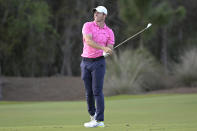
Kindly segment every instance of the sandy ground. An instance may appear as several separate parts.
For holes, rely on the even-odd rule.
[[[3,100],[10,101],[63,101],[68,100],[66,101],[75,100],[85,100],[85,90],[83,84],[83,82],[80,77],[60,77],[34,78],[30,78],[10,77],[5,77],[7,78],[2,78],[1,81],[3,81],[1,85],[2,89],[1,93],[3,97]],[[159,94],[164,93],[168,94],[175,93],[183,94],[188,93],[197,93],[197,87],[193,88],[180,87],[180,88],[167,89],[148,92],[145,94]]]
[[[85,99],[83,83],[80,77],[61,77],[33,78],[25,78],[5,77],[7,78],[3,78],[3,86],[2,90],[3,100],[25,101],[49,101],[74,100],[80,100]]]

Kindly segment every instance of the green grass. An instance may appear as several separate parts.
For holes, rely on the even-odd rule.
[[[197,94],[191,94],[189,95],[140,95],[109,97],[106,98],[105,120],[106,128],[100,128],[88,129],[83,127],[83,123],[89,120],[89,118],[86,109],[86,101],[74,102],[0,102],[0,131],[88,131],[92,130],[119,131],[197,131]]]

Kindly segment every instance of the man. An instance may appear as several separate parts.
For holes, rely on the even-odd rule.
[[[105,59],[103,55],[103,52],[107,53],[110,55],[113,53],[112,48],[113,50],[114,40],[114,34],[112,30],[108,27],[106,26],[105,21],[105,20],[107,16],[107,9],[103,6],[97,6],[99,7],[93,9],[94,15],[94,21],[85,23],[82,30],[83,38],[83,42],[84,46],[83,49],[81,66],[82,79],[83,79],[86,92],[86,96],[88,108],[88,111],[90,115],[91,121],[83,124],[86,127],[104,127],[104,103],[103,86],[105,71]]]

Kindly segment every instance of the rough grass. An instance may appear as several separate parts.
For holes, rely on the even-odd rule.
[[[193,49],[186,50],[182,55],[181,57],[180,55],[180,63],[176,64],[175,63],[174,70],[174,74],[176,78],[179,85],[186,86],[197,86],[197,48],[191,48]]]
[[[126,96],[106,97],[106,103],[105,120],[106,128],[102,129],[98,128],[94,129],[87,129],[83,127],[83,123],[89,120],[88,115],[86,111],[86,101],[72,102],[0,102],[0,131],[83,131],[94,130],[117,131],[157,131],[197,131],[197,94],[193,94],[191,95],[138,95]]]

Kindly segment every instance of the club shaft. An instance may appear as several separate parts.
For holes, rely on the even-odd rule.
[[[132,36],[128,38],[113,48],[115,49],[123,44],[136,36],[143,32],[147,29],[147,27],[145,28]]]

